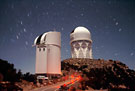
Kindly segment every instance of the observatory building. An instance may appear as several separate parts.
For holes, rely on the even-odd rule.
[[[76,28],[71,32],[70,37],[71,52],[72,58],[86,58],[93,59],[92,54],[92,43],[90,31],[86,28],[84,27],[80,27],[80,26]]]
[[[36,47],[36,67],[35,72],[37,75],[56,74],[61,74],[61,36],[60,32],[56,32],[54,31],[52,32],[47,32],[43,34],[42,34],[35,39],[34,44]]]

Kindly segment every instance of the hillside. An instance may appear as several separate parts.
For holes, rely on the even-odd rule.
[[[28,72],[26,74],[22,74],[21,70],[16,71],[18,70],[14,67],[14,64],[12,64],[5,60],[0,59],[0,91],[22,91],[22,88],[26,88],[26,90],[29,86],[29,89],[32,88],[36,87],[31,83],[34,83],[35,79],[35,75],[33,75]]]
[[[67,59],[63,61],[62,62],[62,71],[64,75],[73,74],[74,72],[81,73],[83,80],[80,82],[83,87],[83,89],[114,89],[114,90],[116,89],[121,90],[125,89],[126,90],[130,89],[131,90],[135,89],[135,71],[134,71],[130,69],[126,65],[119,61],[107,60],[106,61],[102,59],[97,59],[99,60],[93,59],[74,59],[70,58],[72,59]]]
[[[82,79],[81,79],[76,87],[77,91],[78,89],[83,90],[95,90],[99,89],[116,90],[132,90],[134,91],[135,87],[135,71],[130,69],[126,65],[119,61],[107,60],[106,61],[102,59],[84,59],[78,58],[80,59],[74,59],[70,58],[70,59],[63,60],[61,64],[62,70],[62,74],[61,78],[57,79],[58,80],[63,81],[70,77],[69,76],[73,75],[75,76],[76,74],[81,76]],[[21,89],[21,90],[25,88],[30,89],[39,87],[41,87],[37,85],[35,75],[30,74],[29,72],[25,74],[22,74],[21,71],[19,71],[17,72],[13,64],[8,63],[8,61],[2,60],[0,58],[0,90],[4,89]],[[55,82],[55,79],[53,79],[52,81],[52,85],[54,81],[55,84],[57,81]],[[6,88],[5,87],[6,85]]]

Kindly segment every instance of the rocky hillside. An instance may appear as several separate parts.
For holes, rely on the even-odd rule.
[[[102,59],[97,59],[99,60],[93,59],[67,59],[63,61],[62,62],[62,71],[64,75],[68,74],[72,74],[74,72],[82,73],[83,79],[84,77],[83,81],[81,81],[82,86],[83,84],[83,89],[90,89],[88,88],[95,89],[116,89],[120,90],[122,89],[131,90],[135,89],[135,71],[134,71],[130,69],[126,65],[119,61],[107,60],[106,61]]]

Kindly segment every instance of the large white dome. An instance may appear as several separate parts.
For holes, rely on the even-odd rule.
[[[81,40],[86,40],[92,42],[91,38],[91,34],[89,30],[87,28],[80,26],[76,28],[71,32],[70,37],[70,42]]]
[[[86,33],[90,34],[89,30],[87,28],[80,26],[76,28],[75,29],[73,32],[74,33]]]

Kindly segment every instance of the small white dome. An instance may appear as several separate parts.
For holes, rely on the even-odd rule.
[[[75,29],[73,33],[86,33],[90,34],[89,30],[87,28],[80,26],[76,28]]]
[[[36,39],[34,41],[34,45],[38,44],[37,43],[37,41],[39,37],[40,36],[36,37]]]
[[[43,33],[45,34],[42,34],[42,36],[40,40],[41,45],[42,44],[45,43],[46,39],[46,37],[47,33]]]
[[[34,42],[34,46],[35,45],[43,44],[45,42],[47,33],[44,33],[39,36],[37,37],[36,38]]]

